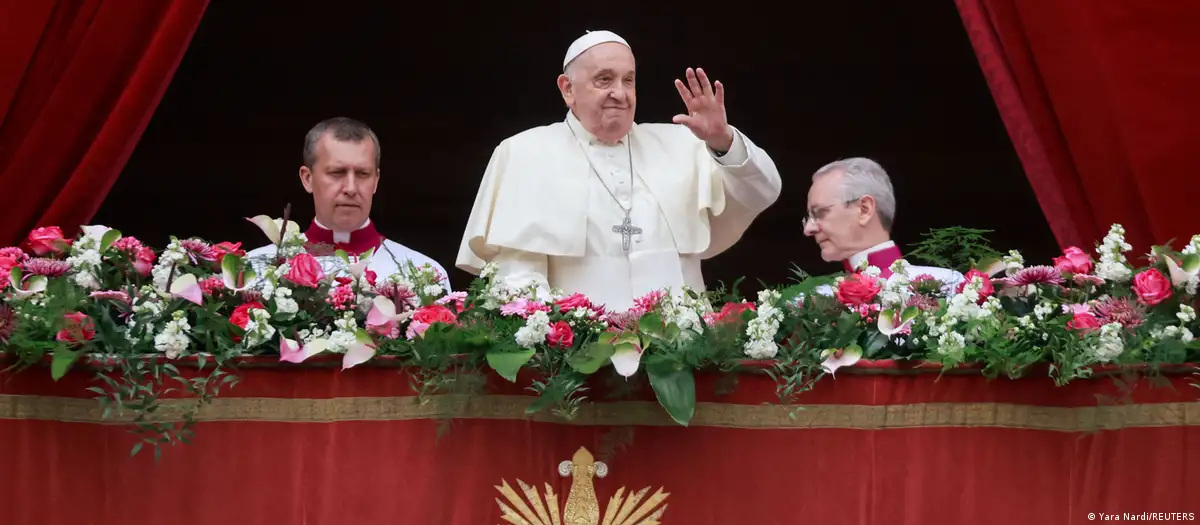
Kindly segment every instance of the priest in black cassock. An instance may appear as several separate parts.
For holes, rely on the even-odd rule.
[[[300,179],[306,190],[313,195],[316,217],[305,233],[309,250],[320,259],[328,260],[336,250],[344,250],[351,258],[373,249],[368,268],[381,279],[395,274],[410,261],[418,266],[429,264],[443,277],[442,285],[448,293],[451,289],[447,272],[439,263],[421,253],[386,238],[378,232],[370,218],[372,200],[379,182],[381,151],[378,137],[367,125],[351,119],[338,117],[320,122],[309,131],[305,140],[302,165],[299,170]],[[249,252],[248,257],[259,260],[274,257],[276,245],[268,245]]]

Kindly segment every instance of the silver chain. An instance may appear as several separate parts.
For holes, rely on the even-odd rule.
[[[588,162],[590,168],[606,191],[618,206],[624,211],[627,218],[632,211],[632,198],[629,209],[622,205],[620,201],[606,184],[593,163],[590,155],[584,147],[569,121],[567,123],[568,127]],[[629,170],[630,186],[631,193],[633,189],[634,172],[632,164],[631,147],[631,140],[627,139],[626,141]]]

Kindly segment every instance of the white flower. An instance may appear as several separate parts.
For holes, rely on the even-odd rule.
[[[291,288],[281,287],[274,291],[275,304],[277,313],[288,315],[294,314],[298,312],[298,304],[292,297],[292,292]]]
[[[1124,350],[1124,342],[1121,337],[1122,325],[1118,323],[1108,323],[1101,327],[1099,336],[1096,344],[1090,348],[1093,357],[1099,362],[1109,362],[1120,356]]]
[[[257,308],[251,308],[248,312],[249,320],[245,329],[245,334],[244,343],[247,348],[252,348],[268,341],[275,335],[276,330],[270,323],[270,315],[266,310]]]
[[[496,264],[492,262],[487,262],[481,270],[479,277],[482,279],[489,279],[496,275],[498,268]]]
[[[168,282],[181,273],[178,267],[185,263],[188,259],[186,251],[177,239],[173,239],[170,243],[159,257],[152,271],[153,284],[156,289],[166,291]]]
[[[1131,250],[1132,246],[1125,242],[1125,229],[1119,224],[1113,224],[1101,245],[1097,248],[1097,252],[1100,256],[1100,260],[1096,267],[1096,275],[1106,280],[1117,282],[1124,282],[1130,279],[1132,272],[1126,263],[1125,253]]]
[[[443,289],[440,284],[429,284],[424,287],[422,291],[427,296],[438,296],[442,293]]]
[[[175,311],[172,316],[172,320],[164,324],[163,328],[154,338],[155,349],[165,353],[167,358],[174,359],[183,355],[190,345],[190,334],[191,327],[186,318],[186,311]]]
[[[1196,314],[1194,308],[1190,306],[1185,304],[1180,304],[1180,311],[1176,315],[1182,323],[1187,323],[1192,321],[1196,319]]]
[[[1022,254],[1016,250],[1011,250],[1008,254],[1001,259],[1005,265],[1006,274],[1012,276],[1024,268],[1024,262]]]
[[[527,348],[532,348],[538,344],[543,343],[550,329],[548,315],[543,311],[538,310],[532,313],[526,320],[525,325],[516,332],[515,337],[516,342],[521,346]]]
[[[749,358],[756,359],[767,359],[775,357],[778,352],[778,345],[775,340],[783,314],[783,312],[776,306],[781,297],[779,292],[772,290],[761,290],[758,295],[757,315],[747,323],[746,332],[748,338],[744,346],[744,351]]]

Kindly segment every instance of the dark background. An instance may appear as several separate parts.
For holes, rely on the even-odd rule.
[[[638,121],[667,121],[683,107],[671,82],[689,66],[700,66],[726,85],[729,119],[772,155],[784,178],[784,193],[734,248],[704,265],[709,286],[743,276],[776,284],[787,280],[792,262],[815,274],[838,269],[820,260],[815,243],[803,236],[801,225],[811,173],[827,162],[847,156],[872,156],[889,170],[897,193],[898,211],[894,237],[902,246],[914,244],[927,229],[958,225],[994,229],[990,237],[997,249],[1022,249],[1028,261],[1046,261],[1058,250],[1005,131],[952,1],[919,2],[853,1],[796,4],[789,12],[764,2],[735,2],[716,10],[699,4],[659,3],[617,9],[594,3],[571,4],[538,0],[519,8],[501,4],[292,1],[285,3],[214,0],[144,136],[95,220],[162,248],[169,235],[244,242],[250,248],[267,242],[243,217],[281,214],[286,203],[293,203],[293,217],[304,226],[312,217],[312,203],[297,179],[304,133],[316,122],[335,115],[361,119],[374,128],[382,140],[382,178],[372,214],[382,233],[451,267],[487,159],[499,140],[527,128],[562,120],[566,110],[554,84],[567,45],[586,30],[610,29],[628,39],[639,67]],[[451,270],[457,286],[466,285],[467,274]]]

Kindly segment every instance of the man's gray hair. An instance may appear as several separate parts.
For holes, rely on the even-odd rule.
[[[856,157],[836,161],[828,164],[816,171],[813,176],[814,180],[822,176],[839,170],[843,172],[842,187],[843,201],[849,202],[868,195],[872,196],[876,202],[876,208],[883,228],[890,232],[894,221],[896,205],[893,187],[888,174],[880,164],[868,158]]]
[[[370,138],[375,146],[375,158],[376,166],[378,170],[381,160],[381,147],[380,142],[375,132],[365,124],[356,120],[344,117],[337,117],[322,121],[314,126],[306,135],[303,152],[303,163],[311,170],[316,162],[316,148],[322,136],[328,132],[335,141],[358,143]]]

